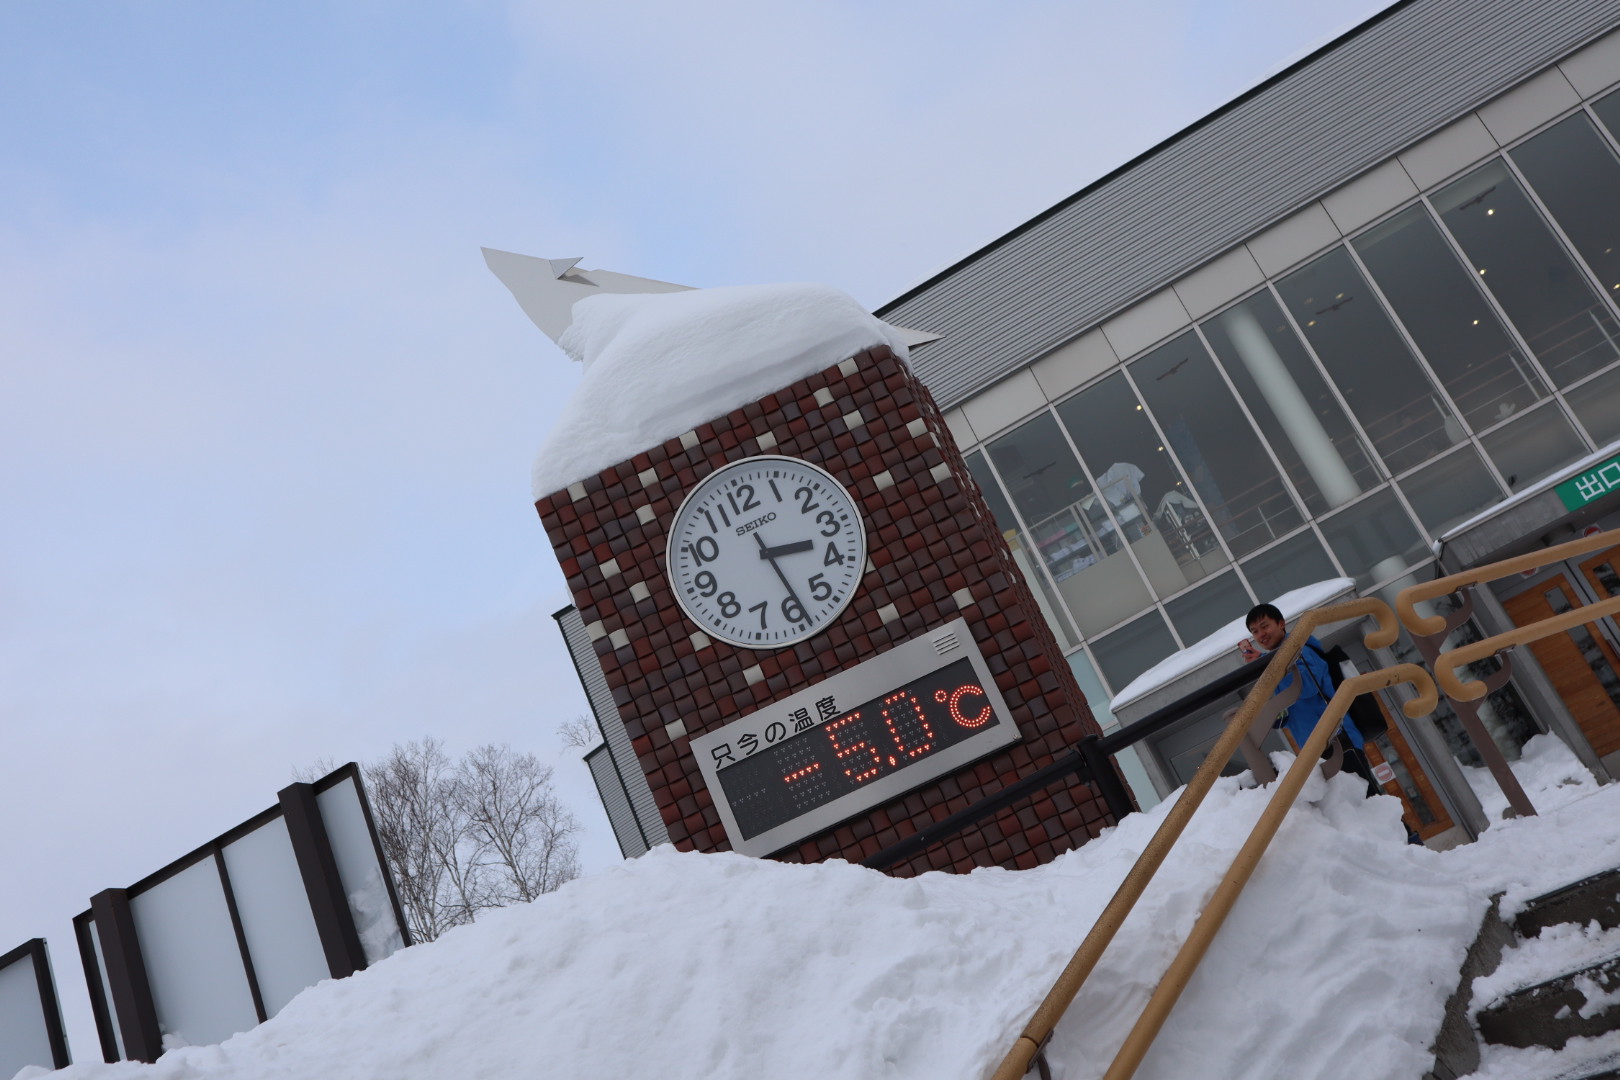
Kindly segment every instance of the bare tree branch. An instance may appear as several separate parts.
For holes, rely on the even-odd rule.
[[[457,796],[473,842],[479,845],[492,871],[491,884],[504,903],[530,901],[578,875],[577,850],[571,838],[578,831],[578,823],[557,799],[551,787],[552,770],[530,753],[514,753],[509,746],[484,745],[468,753],[457,766]]]
[[[564,722],[558,726],[558,732],[565,746],[577,750],[589,750],[602,740],[597,725],[584,715],[577,715],[570,720]]]
[[[336,761],[329,756],[323,756],[307,766],[293,769],[291,774],[293,782],[311,783],[324,777],[339,768],[342,763]]]
[[[575,819],[554,795],[551,769],[532,754],[514,752],[508,746],[483,745],[452,763],[437,738],[395,745],[386,757],[363,767],[379,839],[394,877],[414,941],[431,941],[450,928],[472,921],[482,910],[537,898],[579,875]]]

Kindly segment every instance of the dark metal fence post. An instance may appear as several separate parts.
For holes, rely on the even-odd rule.
[[[367,967],[367,961],[338,871],[335,858],[312,784],[293,783],[278,793],[279,801],[331,976],[342,979]]]
[[[162,1053],[161,1034],[153,998],[126,889],[106,889],[91,898],[91,911],[107,984],[110,989],[115,1022],[121,1035],[125,1059],[154,1063]]]
[[[1087,734],[1081,738],[1078,750],[1087,767],[1091,779],[1098,789],[1116,822],[1136,810],[1130,794],[1116,772],[1114,764],[1097,735]]]

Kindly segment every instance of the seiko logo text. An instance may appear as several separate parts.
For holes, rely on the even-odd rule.
[[[752,521],[736,527],[736,534],[740,536],[776,519],[776,513],[771,512]]]

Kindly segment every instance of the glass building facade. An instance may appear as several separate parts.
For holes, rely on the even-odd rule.
[[[964,446],[972,470],[1101,721],[1109,721],[1106,702],[1146,669],[1244,613],[1250,605],[1324,578],[1351,577],[1362,593],[1392,591],[1428,569],[1446,531],[1620,437],[1620,90],[1583,103],[1387,210],[1375,219],[1151,345],[1006,429]]]

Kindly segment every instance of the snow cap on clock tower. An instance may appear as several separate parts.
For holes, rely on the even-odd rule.
[[[884,324],[839,290],[813,284],[613,294],[598,288],[580,293],[562,320],[530,299],[523,307],[585,369],[579,386],[542,449],[533,474],[536,503],[670,838],[679,848],[713,851],[734,847],[693,752],[692,741],[790,699],[963,619],[1019,740],[773,852],[787,860],[861,859],[1051,763],[1097,728],[1067,665],[928,392],[905,364],[910,333]],[[705,632],[684,613],[667,574],[668,531],[684,498],[712,472],[759,455],[807,461],[846,488],[863,518],[869,558],[849,604],[819,633],[780,648],[740,647]],[[1071,784],[1052,787],[895,866],[896,873],[1037,865],[1097,834],[1113,820],[1093,787]],[[601,272],[575,270],[576,261],[531,260],[487,252],[493,270],[525,301],[514,268],[578,285]]]

